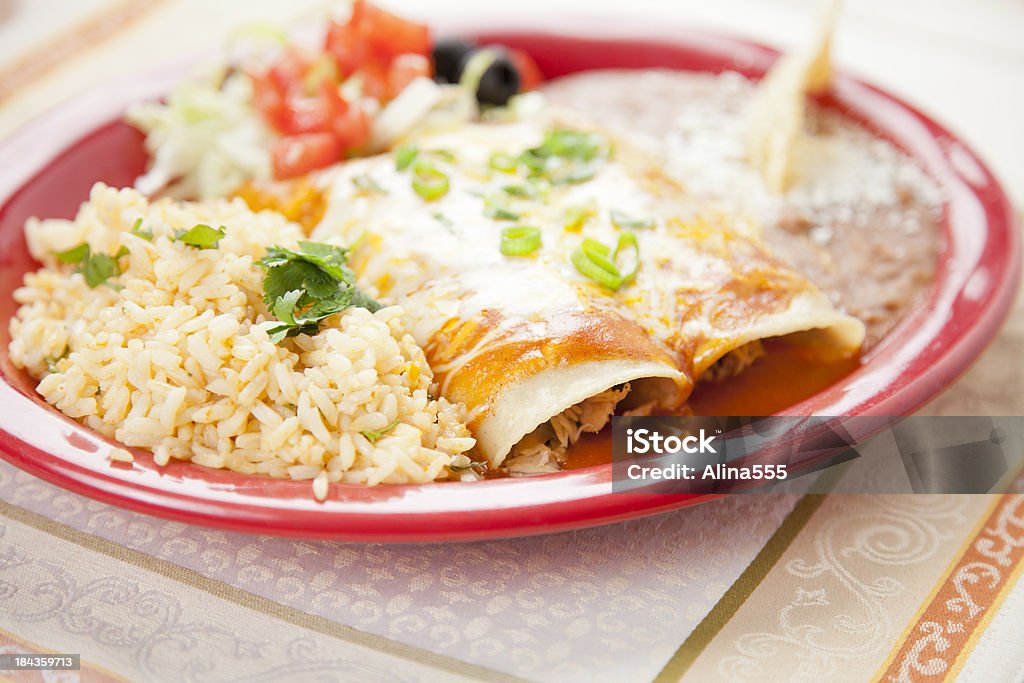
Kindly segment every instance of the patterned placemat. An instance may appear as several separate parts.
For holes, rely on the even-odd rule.
[[[1016,629],[1024,619],[1024,593],[1017,581],[1024,565],[1024,496],[741,495],[655,518],[551,536],[453,545],[353,545],[228,533],[140,516],[71,494],[0,463],[0,628],[11,642],[6,650],[79,653],[101,675],[148,681],[190,680],[200,670],[207,681],[269,680],[286,672],[317,680],[351,680],[359,671],[365,680],[497,680],[582,681],[945,680],[958,673],[986,674],[985,680],[1016,680],[1024,671]]]

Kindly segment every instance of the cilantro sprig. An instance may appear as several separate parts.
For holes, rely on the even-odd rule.
[[[216,249],[220,240],[226,236],[226,227],[214,228],[205,224],[197,224],[187,231],[183,230],[177,231],[174,239],[194,248],[201,249]]]
[[[273,245],[258,263],[266,272],[263,282],[264,300],[278,322],[266,328],[271,340],[277,343],[285,338],[303,334],[316,334],[322,321],[330,316],[353,307],[365,308],[375,313],[381,306],[356,286],[354,274],[347,265],[347,249],[329,244],[304,241],[295,250]]]
[[[154,235],[151,228],[144,226],[143,218],[139,217],[135,222],[130,230],[130,233],[147,241],[152,242],[154,238]]]
[[[112,278],[123,274],[118,260],[129,253],[128,249],[122,245],[114,255],[102,253],[93,253],[88,243],[84,242],[68,250],[54,254],[60,262],[66,264],[72,264],[76,266],[76,272],[80,272],[90,288],[95,288],[103,284],[118,290],[124,288],[119,284],[107,282]]]

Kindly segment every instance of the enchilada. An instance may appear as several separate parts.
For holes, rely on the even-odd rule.
[[[469,124],[456,132],[423,135],[391,154],[350,161],[321,177],[327,210],[312,234],[315,239],[355,245],[351,261],[358,278],[382,297],[400,302],[413,320],[411,328],[448,400],[467,404],[467,421],[489,466],[516,474],[558,469],[566,449],[584,433],[599,431],[614,411],[640,413],[681,409],[698,381],[726,380],[765,352],[759,340],[787,336],[832,355],[853,355],[864,338],[861,322],[839,312],[813,284],[778,260],[761,241],[756,225],[687,194],[684,186],[664,173],[644,154],[606,132],[556,112],[512,123]]]

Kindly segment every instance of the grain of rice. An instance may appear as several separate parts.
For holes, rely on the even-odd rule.
[[[316,499],[322,501],[326,499],[328,491],[328,479],[326,471],[322,471],[314,478],[313,485],[313,492]]]
[[[134,461],[134,455],[126,449],[115,447],[109,450],[108,456],[111,461],[118,462],[125,462],[129,463]]]

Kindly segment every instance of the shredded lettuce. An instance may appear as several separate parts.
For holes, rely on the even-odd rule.
[[[249,78],[241,73],[235,73],[222,80],[215,77],[187,80],[173,90],[166,103],[144,103],[128,109],[126,120],[147,134],[145,145],[153,159],[150,169],[136,181],[136,189],[150,196],[165,189],[178,196],[202,199],[224,197],[248,180],[269,178],[271,174],[270,146],[273,135],[252,105],[252,87]]]

